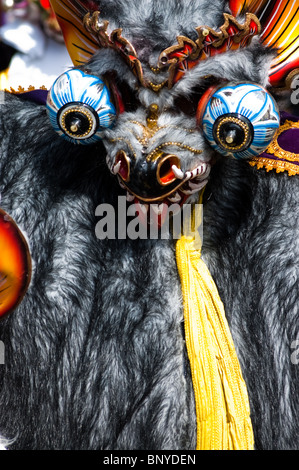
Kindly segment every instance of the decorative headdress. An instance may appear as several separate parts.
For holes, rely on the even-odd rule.
[[[267,1],[269,0],[230,0],[230,8],[234,16],[242,15],[246,12],[254,13],[259,18],[262,27],[261,40],[265,47],[276,51],[276,56],[272,63],[269,75],[270,84],[274,87],[289,87],[294,76],[299,73],[299,38],[298,33],[299,13],[297,1],[281,0]]]
[[[92,14],[88,12],[83,19],[83,23],[87,31],[96,36],[99,43],[100,47],[110,47],[119,51],[131,68],[143,86],[152,88],[154,91],[158,91],[167,84],[169,89],[175,83],[184,75],[186,71],[194,67],[201,61],[220,53],[245,47],[249,44],[253,36],[260,32],[260,24],[256,16],[252,14],[247,14],[245,23],[241,24],[232,15],[224,14],[224,22],[217,32],[208,26],[201,26],[196,29],[198,35],[198,39],[194,41],[185,36],[177,36],[177,43],[161,52],[155,70],[156,74],[168,68],[168,79],[161,83],[155,84],[146,81],[143,76],[142,65],[134,48],[130,42],[122,36],[122,29],[117,29],[108,34],[108,30],[109,22],[100,20],[100,12],[97,11]]]
[[[128,63],[143,86],[151,87],[154,91],[158,91],[166,84],[169,88],[180,79],[187,70],[195,66],[200,61],[220,53],[245,47],[249,44],[253,36],[261,33],[261,40],[267,48],[277,50],[277,55],[272,64],[269,77],[271,85],[277,87],[283,87],[288,86],[293,75],[299,72],[299,40],[296,27],[299,15],[296,3],[285,0],[267,1],[269,0],[230,0],[229,4],[232,15],[224,14],[224,23],[217,31],[208,26],[200,26],[196,28],[198,38],[194,41],[184,36],[178,36],[177,43],[162,51],[155,69],[158,72],[167,68],[169,73],[168,78],[164,83],[154,84],[145,81],[140,61],[134,48],[130,42],[122,36],[122,29],[118,28],[109,33],[109,22],[102,18],[95,4],[89,1],[75,0],[51,0],[52,5],[63,33],[66,45],[74,65],[84,65],[98,49],[110,47],[116,49]],[[240,15],[245,15],[245,22],[240,22],[235,18]]]

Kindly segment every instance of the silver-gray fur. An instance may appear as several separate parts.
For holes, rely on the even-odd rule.
[[[113,132],[107,132],[104,142],[87,148],[63,141],[52,129],[44,107],[8,95],[0,110],[0,179],[1,205],[17,222],[28,238],[34,266],[31,286],[21,305],[0,323],[0,339],[5,343],[5,365],[0,366],[0,433],[10,441],[13,449],[194,449],[196,441],[196,422],[192,384],[184,340],[182,299],[175,259],[175,246],[170,240],[98,240],[95,235],[95,208],[103,202],[117,206],[117,197],[124,193],[110,169],[118,146],[109,141],[112,135],[129,141],[138,159],[142,159],[142,149],[136,135],[138,128],[132,121],[145,122],[147,106],[153,102],[158,103],[162,111],[159,122],[167,127],[157,135],[155,145],[174,139],[203,150],[199,160],[191,151],[182,148],[180,156],[184,170],[217,157],[205,194],[203,255],[215,279],[222,297],[249,393],[257,449],[298,449],[298,366],[291,361],[291,343],[298,338],[298,207],[299,179],[295,177],[255,170],[247,164],[214,156],[196,126],[195,116],[187,116],[178,108],[176,99],[184,98],[209,75],[232,80],[251,80],[266,85],[270,56],[254,41],[247,50],[221,55],[198,65],[170,90],[164,88],[159,95],[149,90],[140,90],[138,108],[121,116]],[[187,0],[140,0],[133,3],[126,0],[102,0],[100,7],[103,17],[110,20],[111,27],[123,27],[123,36],[131,41],[139,53],[147,78],[154,79],[148,66],[154,64],[161,50],[175,43],[178,34],[194,35],[194,27],[201,25],[219,26],[222,22],[222,11],[228,11],[225,1]],[[100,76],[113,69],[133,90],[137,79],[114,51],[102,50],[95,55],[88,66],[91,72]],[[185,127],[194,129],[191,138]]]

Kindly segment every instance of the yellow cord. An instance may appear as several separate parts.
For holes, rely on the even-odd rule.
[[[176,249],[176,255],[178,270],[180,275],[184,305],[184,316],[186,343],[191,369],[195,398],[197,421],[197,450],[253,450],[254,444],[247,390],[242,375],[222,303],[215,284],[207,267],[201,259],[201,252],[195,249],[193,244],[194,238],[182,236],[177,242]]]

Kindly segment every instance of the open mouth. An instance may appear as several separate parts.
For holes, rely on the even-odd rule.
[[[175,165],[172,165],[172,171],[176,176],[178,183],[175,188],[169,192],[158,197],[147,197],[141,196],[132,191],[118,173],[119,185],[126,190],[126,198],[129,203],[135,204],[138,215],[143,223],[152,224],[156,224],[160,227],[162,226],[167,216],[170,212],[174,215],[178,213],[189,197],[203,189],[207,183],[210,172],[211,166],[209,163],[201,163],[192,170],[184,172]]]

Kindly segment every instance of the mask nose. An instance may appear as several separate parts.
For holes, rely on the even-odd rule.
[[[134,154],[129,154],[124,150],[119,150],[116,156],[113,168],[113,172],[119,176],[127,189],[138,197],[146,200],[150,200],[162,198],[177,187],[181,181],[184,175],[181,169],[181,164],[180,159],[177,155],[163,152],[158,146],[154,151],[148,154],[144,153],[142,157],[136,158]],[[152,104],[147,108],[146,121],[146,125],[137,122],[143,129],[143,135],[142,142],[145,150],[149,141],[158,131],[159,108],[157,104]]]
[[[136,160],[131,156],[127,154],[124,150],[120,150],[116,156],[114,167],[114,173],[118,175],[129,190],[140,197],[147,199],[159,198],[171,191],[180,183],[183,175],[180,160],[178,156],[160,151],[151,156]]]
[[[164,187],[170,185],[178,179],[176,175],[177,171],[180,170],[180,159],[176,155],[170,154],[166,154],[161,152],[157,159],[156,176],[157,181],[160,185]]]

